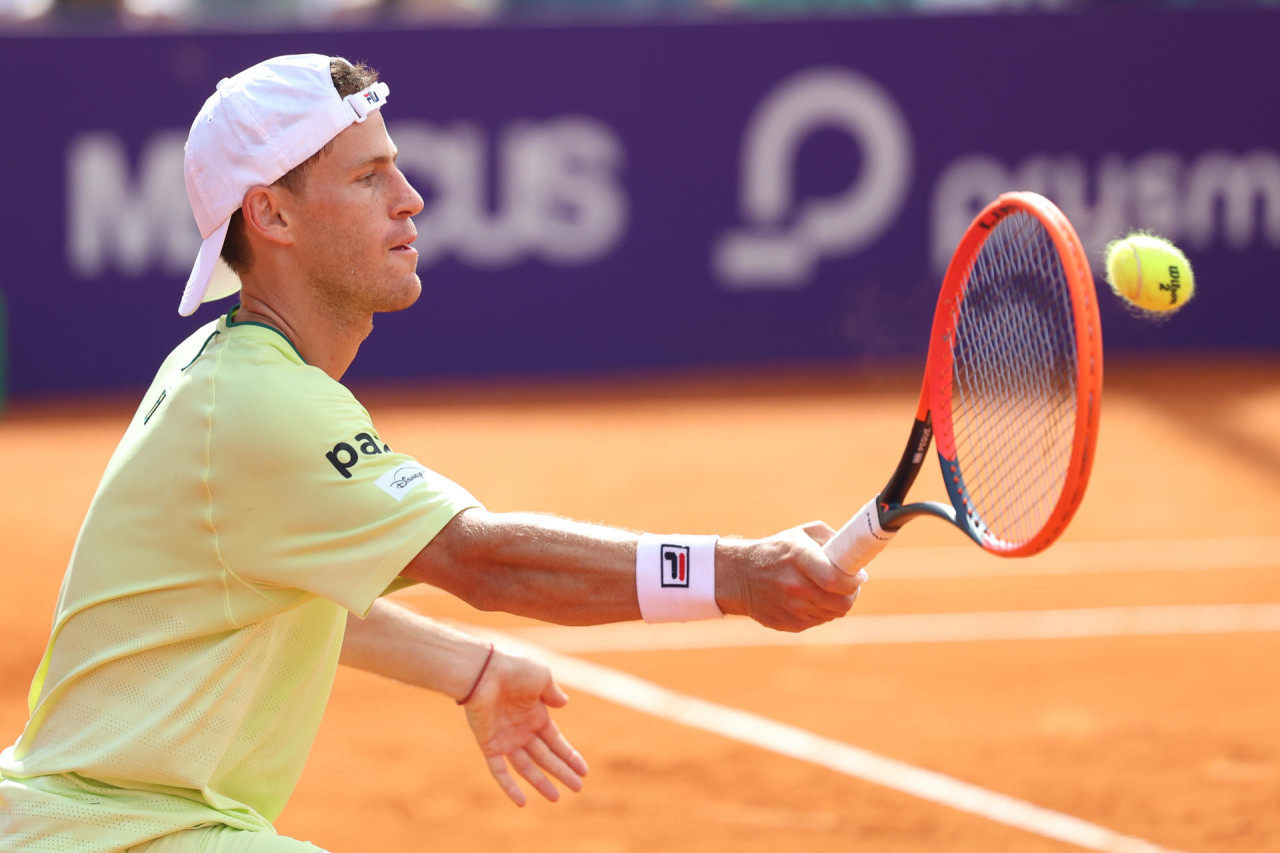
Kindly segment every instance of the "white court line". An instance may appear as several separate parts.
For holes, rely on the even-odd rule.
[[[852,745],[824,738],[802,729],[730,707],[691,697],[612,669],[555,653],[492,630],[465,625],[458,625],[469,633],[500,643],[504,647],[538,657],[550,665],[559,683],[635,710],[833,770],[837,772],[1033,834],[1091,850],[1113,853],[1175,853],[1150,842],[1124,835],[1073,816],[1051,810],[941,774],[886,757]]]
[[[1116,607],[1085,609],[886,615],[853,615],[795,634],[772,631],[742,617],[703,622],[648,625],[636,622],[584,627],[543,626],[509,630],[512,634],[544,647],[567,653],[616,652],[813,645],[868,645],[1138,636],[1196,635],[1234,633],[1267,633],[1280,631],[1280,603]]]
[[[889,548],[875,560],[869,570],[876,579],[1037,575],[1141,572],[1145,573],[1238,570],[1280,567],[1280,537],[1272,536],[1232,537],[1072,542],[1060,542],[1040,554],[1027,558],[999,558],[969,544],[954,546]]]

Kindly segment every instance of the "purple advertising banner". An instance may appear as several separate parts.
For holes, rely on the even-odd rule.
[[[302,52],[338,54],[379,67],[392,92],[384,114],[405,172],[427,201],[418,224],[423,299],[408,311],[379,318],[349,376],[356,379],[409,379],[773,364],[843,364],[922,356],[942,270],[960,233],[978,208],[1006,189],[1038,190],[1058,202],[1075,224],[1097,266],[1106,241],[1133,226],[1154,229],[1184,245],[1197,272],[1198,298],[1165,324],[1133,318],[1106,292],[1101,301],[1109,353],[1167,350],[1255,352],[1280,350],[1280,286],[1273,277],[1280,240],[1280,114],[1259,98],[1276,80],[1280,12],[1131,10],[1070,14],[593,26],[526,26],[354,32],[0,38],[0,55],[22,75],[10,85],[0,143],[6,192],[0,294],[8,308],[9,389],[14,395],[144,386],[171,345],[231,303],[207,304],[191,319],[177,316],[178,297],[199,243],[182,184],[182,146],[190,120],[219,79],[271,55]]]

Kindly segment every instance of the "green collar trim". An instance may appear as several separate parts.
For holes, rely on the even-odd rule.
[[[210,343],[221,333],[216,328],[209,336],[201,346],[199,350],[193,358],[181,370],[185,371],[189,368],[198,360]]]
[[[236,322],[234,318],[242,304],[236,303],[228,312],[226,316],[226,324],[228,328],[254,326],[270,330],[281,337],[295,353],[303,364],[308,364],[291,340],[282,332],[273,326],[264,323],[253,321],[246,321]]]

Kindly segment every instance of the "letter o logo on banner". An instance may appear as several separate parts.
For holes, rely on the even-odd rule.
[[[912,172],[912,140],[906,120],[894,100],[873,80],[844,68],[820,68],[803,71],[783,81],[765,96],[747,125],[740,162],[740,207],[745,227],[725,234],[713,251],[713,266],[718,277],[730,288],[788,289],[804,286],[817,259],[856,252],[872,243],[893,224],[905,200]],[[793,189],[797,155],[805,139],[822,128],[846,132],[862,149],[863,165],[859,175],[845,192],[834,196],[797,200]]]

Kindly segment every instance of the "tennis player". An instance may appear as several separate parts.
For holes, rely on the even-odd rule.
[[[484,610],[502,610],[564,624],[702,619],[742,613],[778,630],[801,630],[847,613],[864,578],[832,567],[820,548],[833,531],[819,522],[757,541],[637,533],[541,515],[490,513],[465,489],[391,446],[341,380],[377,314],[408,308],[419,296],[413,221],[424,203],[400,171],[381,114],[390,89],[367,67],[316,54],[273,58],[220,83],[192,123],[184,160],[188,195],[204,240],[180,303],[181,314],[240,290],[239,304],[183,341],[162,364],[109,464],[80,531],[61,590],[50,640],[29,692],[30,719],[18,741],[0,754],[0,851],[304,853],[317,847],[277,835],[272,826],[298,780],[340,661],[442,693],[461,703],[492,774],[514,803],[525,802],[516,774],[549,800],[580,788],[588,767],[548,715],[568,701],[544,664],[484,644],[382,599],[388,593],[415,582],[433,584]]]

